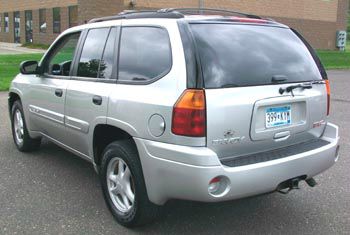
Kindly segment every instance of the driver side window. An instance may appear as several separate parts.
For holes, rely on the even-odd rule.
[[[77,46],[80,35],[80,32],[74,33],[67,35],[62,38],[57,42],[49,53],[48,57],[46,60],[45,65],[44,72],[50,75],[59,76],[69,76],[75,51]]]

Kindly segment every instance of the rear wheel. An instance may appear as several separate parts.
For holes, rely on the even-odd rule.
[[[160,210],[160,207],[150,202],[148,198],[140,162],[135,146],[131,140],[125,140],[121,141],[116,141],[108,145],[103,153],[101,166],[100,177],[104,196],[107,204],[112,214],[121,225],[128,227],[133,227],[143,225],[152,222],[157,216]]]
[[[14,141],[15,144],[19,151],[26,152],[32,151],[38,149],[40,146],[41,142],[41,138],[35,139],[34,139],[29,136],[28,130],[25,122],[23,110],[21,102],[18,100],[14,102],[14,103],[11,110],[11,115],[12,133]]]

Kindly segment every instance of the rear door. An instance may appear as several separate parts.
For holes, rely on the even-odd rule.
[[[202,24],[196,23],[191,25],[199,56],[206,90],[207,114],[207,146],[216,152],[220,158],[224,158],[261,152],[311,140],[317,138],[322,134],[327,114],[327,98],[326,89],[319,70],[307,48],[299,38],[287,27],[251,24],[218,23]]]
[[[116,43],[120,29],[116,27],[108,28],[97,28],[89,30],[75,65],[74,75],[68,85],[66,97],[65,110],[65,121],[67,136],[67,145],[85,156],[90,156],[89,150],[91,145],[91,137],[95,124],[106,124],[106,119],[109,95],[116,83],[116,79],[114,75],[115,71],[115,52],[117,47]]]

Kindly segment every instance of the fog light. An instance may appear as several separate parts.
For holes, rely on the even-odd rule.
[[[229,190],[230,189],[229,184],[229,180],[227,177],[223,176],[218,176],[209,181],[208,190],[209,194],[215,197],[221,197],[225,195]]]
[[[220,178],[218,177],[213,178],[211,181],[210,181],[208,189],[210,191],[208,192],[212,194],[216,192],[217,192],[220,187]]]

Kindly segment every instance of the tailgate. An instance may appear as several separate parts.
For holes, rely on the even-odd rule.
[[[246,155],[254,153],[266,151],[291,145],[320,137],[323,133],[326,113],[327,101],[325,94],[325,86],[321,84],[316,84],[311,90],[295,91],[294,97],[289,95],[283,96],[279,95],[278,90],[280,86],[249,87],[243,88],[209,89],[206,90],[207,107],[207,146],[216,152],[220,158]],[[267,127],[266,123],[268,118],[267,115],[271,108],[282,108],[285,107],[290,107],[290,123],[283,125],[271,127]]]

